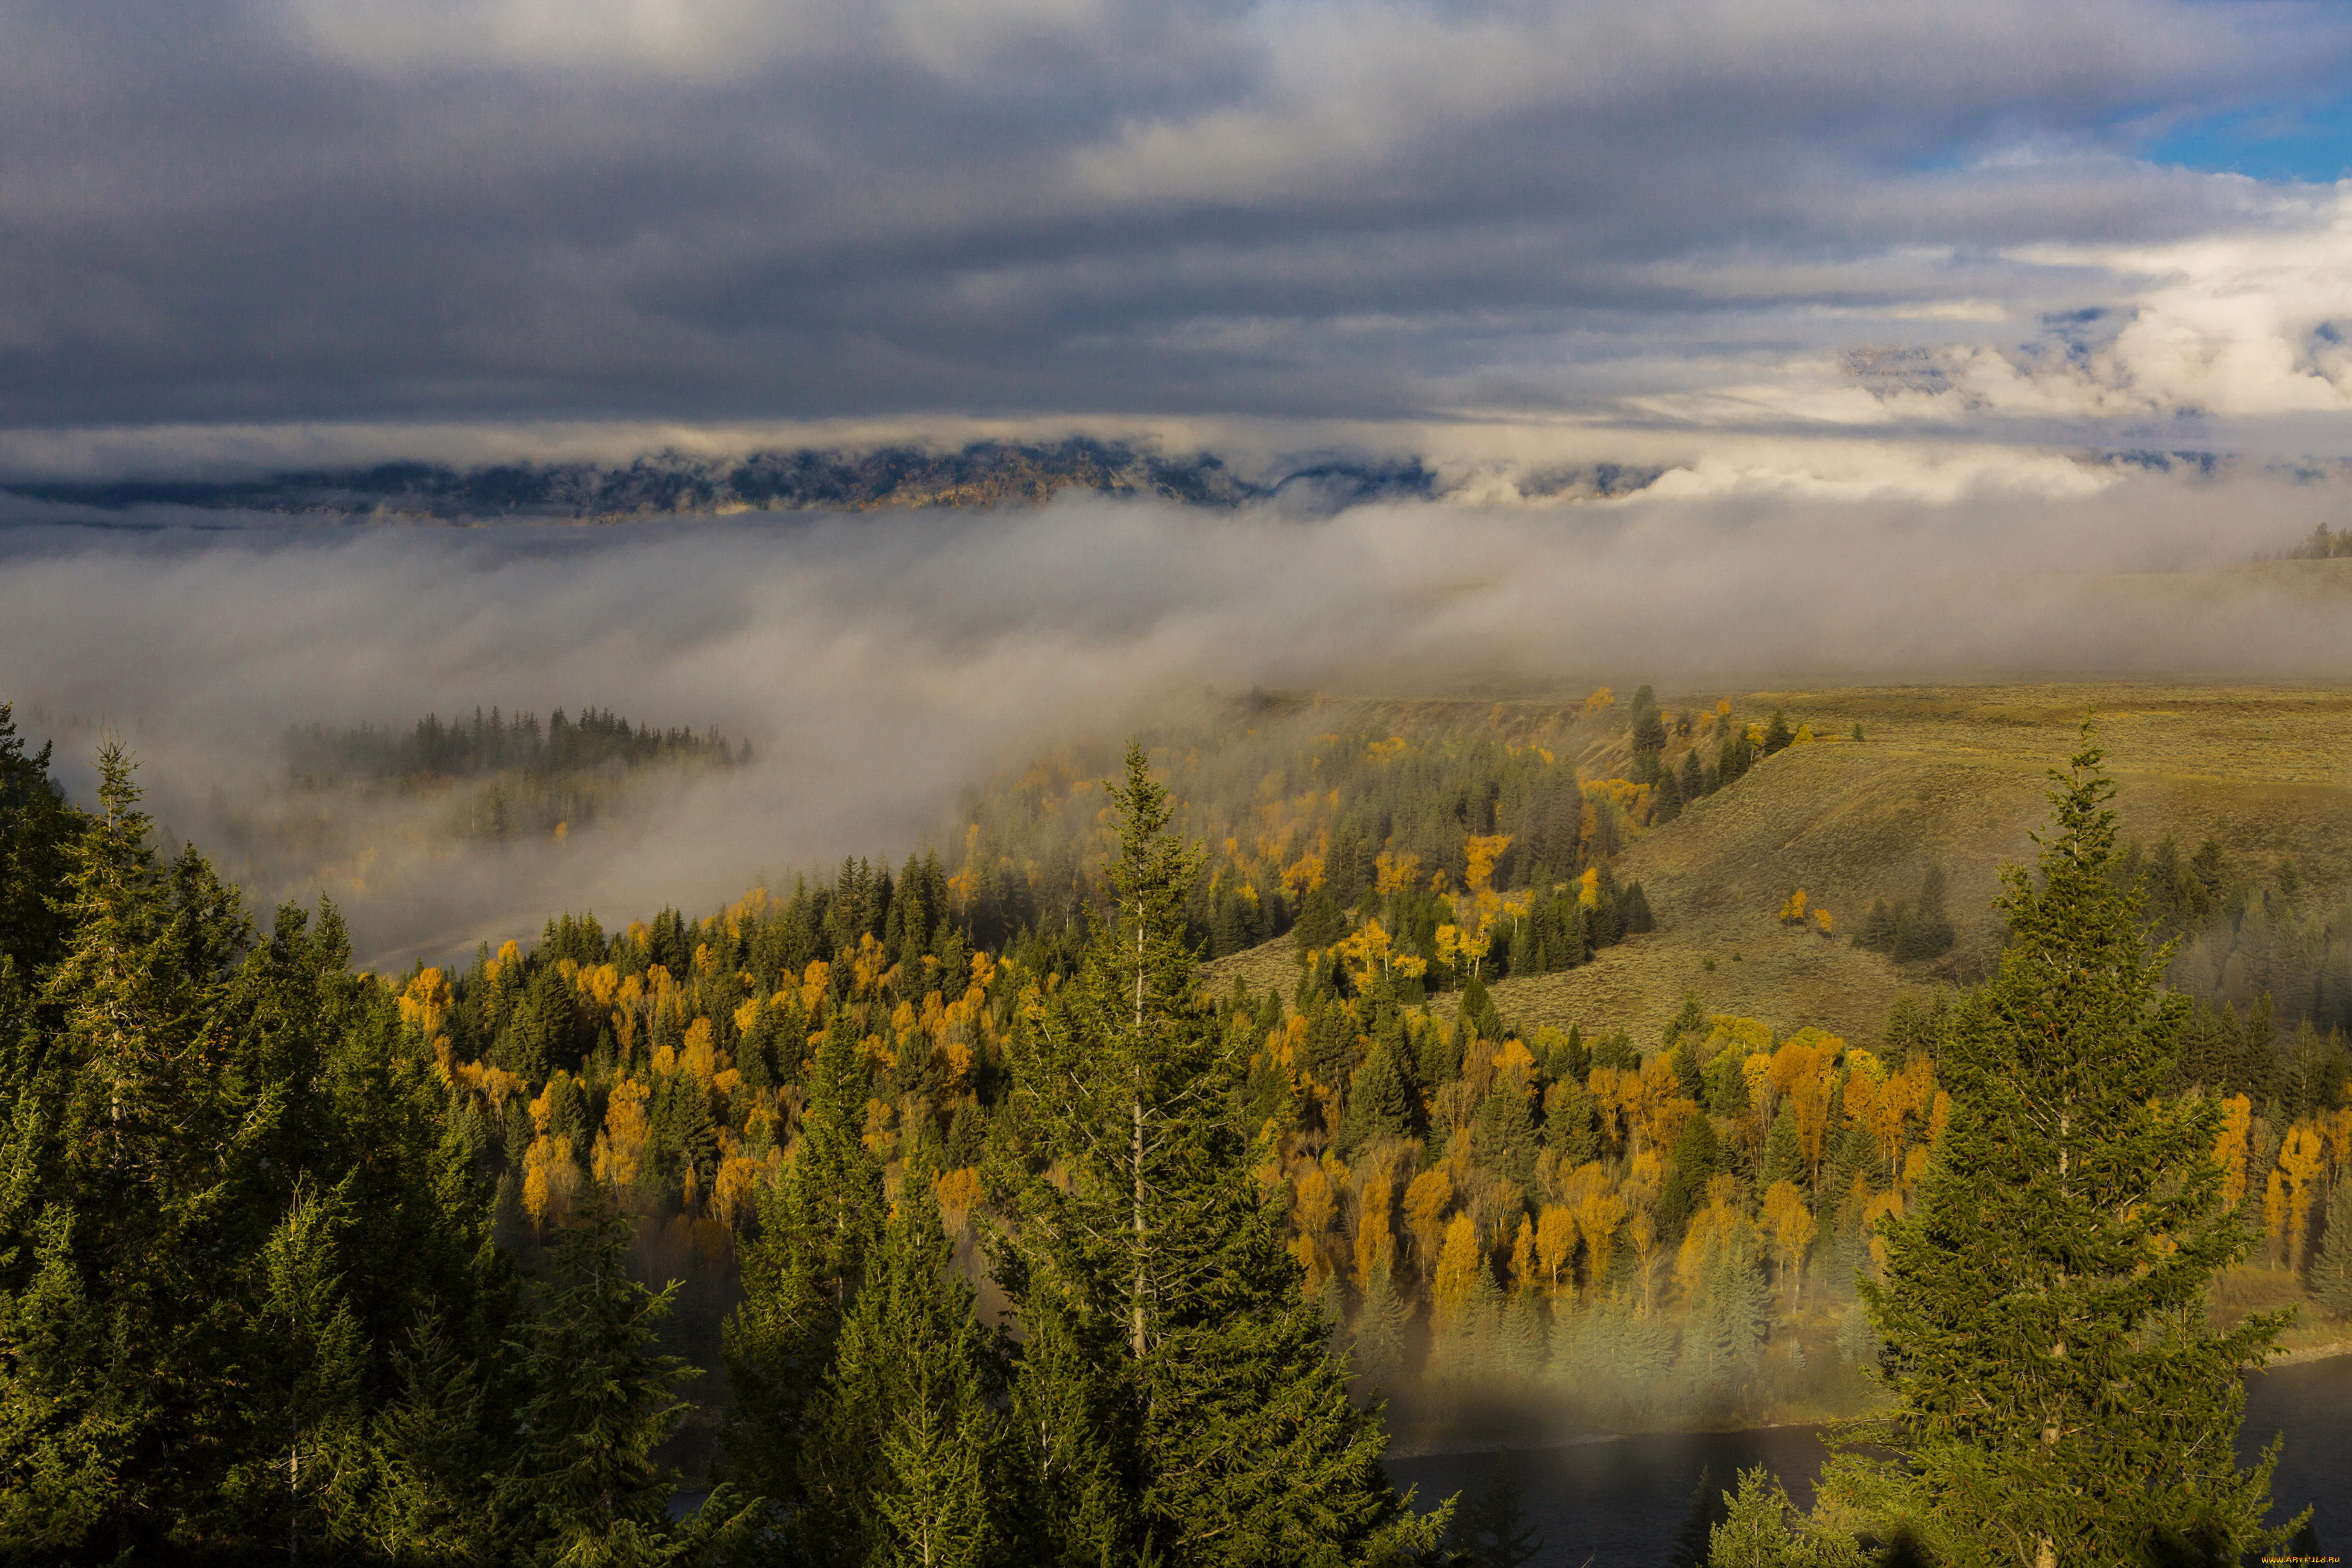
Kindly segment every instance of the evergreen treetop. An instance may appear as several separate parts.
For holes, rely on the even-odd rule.
[[[1061,1491],[1067,1515],[1044,1554],[1059,1561],[1089,1560],[1117,1538],[1118,1553],[1179,1564],[1356,1563],[1380,1561],[1405,1542],[1431,1543],[1441,1523],[1402,1510],[1378,1463],[1385,1441],[1378,1413],[1356,1408],[1282,1229],[1286,1194],[1262,1190],[1253,1171],[1262,1153],[1234,1124],[1231,1108],[1244,1074],[1241,1053],[1199,1001],[1182,910],[1199,853],[1170,833],[1171,807],[1139,746],[1129,748],[1125,778],[1109,789],[1121,825],[1111,912],[1096,927],[1076,978],[1045,1005],[1017,1054],[1017,1112],[1033,1133],[1024,1171],[1006,1173],[1017,1194],[1000,1271],[1029,1337],[1014,1393],[1016,1411],[1090,1411],[1089,1454],[1072,1451],[1069,1433],[1023,1434],[1049,1490],[1076,1474],[1083,1497]]]

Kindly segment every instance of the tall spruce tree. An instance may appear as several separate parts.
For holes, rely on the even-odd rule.
[[[559,1235],[548,1295],[524,1333],[518,1373],[530,1394],[520,1426],[523,1436],[499,1500],[514,1536],[539,1548],[525,1557],[555,1568],[648,1568],[678,1562],[702,1548],[733,1512],[730,1489],[722,1487],[683,1526],[672,1526],[667,1510],[677,1476],[656,1457],[686,1412],[676,1392],[694,1369],[659,1350],[656,1325],[671,1309],[676,1282],[661,1292],[649,1291],[626,1272],[633,1228],[597,1187],[598,1196]]]
[[[1352,1158],[1354,1152],[1368,1142],[1385,1138],[1407,1138],[1412,1134],[1419,1105],[1412,1060],[1406,1050],[1402,1016],[1392,1005],[1382,1005],[1372,1032],[1370,1047],[1349,1089],[1343,1125],[1337,1145],[1341,1156]]]
[[[1199,998],[1183,914],[1199,853],[1170,833],[1171,806],[1140,747],[1129,747],[1124,781],[1110,789],[1122,828],[1109,916],[1097,923],[1074,981],[1058,990],[1016,1047],[1018,1113],[1033,1134],[1002,1275],[1029,1339],[1014,1394],[1026,1464],[1045,1474],[1047,1504],[1075,1510],[1047,1521],[1037,1558],[1056,1562],[1154,1560],[1170,1564],[1356,1563],[1433,1544],[1436,1521],[1406,1512],[1388,1486],[1378,1459],[1385,1442],[1379,1414],[1352,1406],[1324,1323],[1282,1238],[1283,1194],[1264,1193],[1252,1172],[1260,1156],[1230,1116],[1245,1064]],[[1036,1417],[1050,1411],[1092,1424],[1089,1432],[1045,1431]]]
[[[2352,1187],[2339,1182],[2326,1206],[2324,1236],[2311,1272],[2311,1292],[2314,1303],[2330,1321],[2352,1324]]]
[[[937,1171],[920,1152],[906,1167],[902,1188],[865,1282],[841,1331],[832,1368],[810,1414],[811,1441],[804,1504],[792,1529],[805,1563],[868,1563],[877,1568],[976,1568],[1013,1561],[1019,1489],[1002,1486],[1009,1448],[1000,1407],[1003,1368],[996,1336],[979,1323],[971,1288],[951,1271],[952,1247],[944,1232],[932,1186]]]
[[[1994,978],[1952,1015],[1938,1057],[1953,1092],[1951,1120],[1910,1214],[1885,1224],[1885,1279],[1862,1285],[1897,1410],[1880,1436],[1893,1461],[1844,1460],[1852,1478],[1889,1487],[1957,1563],[2116,1563],[2189,1543],[2219,1562],[2277,1539],[2263,1530],[2273,1456],[2242,1470],[2232,1449],[2243,1411],[2242,1369],[2261,1363],[2284,1319],[2260,1315],[2226,1332],[2207,1327],[2207,1283],[2244,1251],[2248,1239],[2222,1202],[2214,1148],[2221,1110],[2208,1098],[2163,1099],[2186,1005],[2162,984],[2169,950],[2149,952],[2136,893],[2120,892],[2108,875],[2116,832],[2110,784],[2088,719],[2069,771],[2053,771],[2054,819],[2034,874],[2011,867],[2000,902],[2011,933]]]
[[[15,725],[12,705],[0,701],[0,972],[14,967],[16,984],[28,986],[62,950],[68,927],[65,909],[54,900],[67,877],[70,849],[82,826],[81,815],[68,805],[49,775],[51,747],[28,754]]]
[[[722,1437],[729,1471],[765,1503],[778,1526],[799,1511],[805,1501],[804,1452],[809,1412],[835,1358],[838,1337],[878,1241],[882,1216],[880,1171],[860,1141],[867,1088],[855,1023],[848,1008],[835,1008],[818,1050],[800,1134],[781,1180],[763,1189],[759,1201],[760,1226],[739,1248],[745,1300],[723,1325],[724,1352],[738,1397]]]

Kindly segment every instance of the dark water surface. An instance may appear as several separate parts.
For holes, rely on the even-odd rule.
[[[1423,1504],[1458,1491],[1475,1494],[1507,1469],[1520,1483],[1528,1520],[1546,1542],[1537,1563],[1578,1568],[1655,1568],[1668,1559],[1704,1468],[1715,1486],[1729,1489],[1740,1469],[1761,1464],[1780,1475],[1799,1504],[1810,1503],[1811,1480],[1825,1452],[1817,1428],[1785,1427],[1737,1433],[1643,1435],[1543,1447],[1392,1459],[1387,1467],[1397,1486],[1417,1485]],[[2321,1542],[2338,1555],[2352,1544],[2352,1355],[2284,1367],[2252,1377],[2242,1446],[2249,1458],[2277,1433],[2287,1440],[2273,1487],[2279,1519],[2312,1504]]]

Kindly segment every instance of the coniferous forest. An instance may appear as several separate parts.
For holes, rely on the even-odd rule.
[[[1916,970],[1870,1045],[1684,1003],[1663,1032],[1522,1026],[1493,988],[1576,970],[1659,923],[1621,852],[1793,748],[1861,741],[1720,709],[1666,715],[1644,687],[1625,710],[1598,691],[1575,729],[1550,735],[1325,733],[1284,751],[1145,736],[1099,785],[1075,752],[968,795],[947,848],[803,879],[698,918],[669,910],[614,931],[575,912],[457,968],[359,973],[335,907],[250,910],[195,847],[163,856],[132,758],[110,746],[85,808],[0,714],[0,1545],[21,1562],[1019,1564],[1521,1563],[1507,1499],[1399,1496],[1381,1468],[1392,1437],[1845,1415],[1862,1422],[1805,1510],[1763,1473],[1738,1477],[1705,1548],[1719,1563],[2231,1561],[2284,1541],[2264,1466],[2237,1466],[2240,1379],[2293,1321],[2352,1321],[2343,919],[2314,906],[2291,863],[2257,874],[2122,837],[2095,733],[2054,777],[2036,860],[2007,873],[1996,963],[1975,981],[1936,969],[1955,922],[1940,868],[1843,932],[1794,890],[1778,919]],[[302,737],[314,757],[398,777],[730,749],[591,714],[571,721]]]

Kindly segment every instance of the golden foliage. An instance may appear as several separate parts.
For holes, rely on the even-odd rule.
[[[1433,1268],[1444,1236],[1445,1215],[1454,1197],[1452,1179],[1444,1166],[1433,1166],[1418,1173],[1408,1184],[1403,1200],[1405,1219],[1423,1270]]]
[[[1542,1207],[1537,1225],[1535,1245],[1538,1261],[1551,1288],[1557,1290],[1562,1270],[1571,1268],[1580,1235],[1574,1211],[1565,1204],[1551,1204]]]
[[[572,1162],[571,1140],[564,1136],[542,1136],[535,1138],[525,1152],[521,1203],[535,1230],[543,1226],[550,1211],[568,1202],[576,1185],[577,1167]]]
[[[595,1140],[592,1153],[592,1170],[596,1180],[625,1194],[635,1184],[641,1170],[650,1130],[646,1107],[649,1095],[648,1086],[625,1077],[615,1083],[608,1099],[604,1130]]]
[[[714,1216],[731,1231],[751,1212],[758,1183],[765,1169],[764,1162],[745,1154],[730,1154],[720,1162],[714,1179],[711,1205]]]
[[[1468,1215],[1457,1214],[1447,1222],[1432,1286],[1433,1321],[1441,1328],[1456,1321],[1470,1301],[1486,1268],[1477,1226]]]
[[[1368,1175],[1359,1194],[1359,1215],[1354,1243],[1355,1281],[1360,1289],[1367,1287],[1376,1270],[1395,1271],[1395,1243],[1390,1213],[1393,1199],[1393,1182],[1386,1168],[1380,1168]]]
[[[2248,1136],[2252,1121],[2252,1107],[2250,1098],[2241,1095],[2223,1100],[2224,1122],[2213,1153],[2224,1168],[2223,1197],[2225,1205],[2233,1208],[2242,1203],[2247,1188]]]

